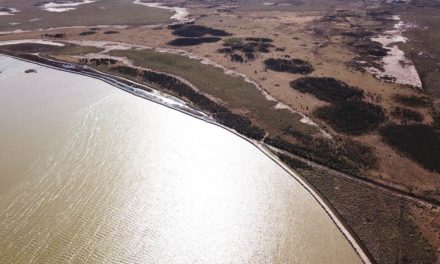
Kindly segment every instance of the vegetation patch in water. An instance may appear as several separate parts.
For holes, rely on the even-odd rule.
[[[388,50],[381,45],[383,44],[367,39],[361,39],[356,42],[351,44],[351,46],[357,53],[358,54],[363,57],[373,56],[381,58],[386,56],[388,54]]]
[[[381,123],[385,121],[385,115],[383,109],[378,105],[365,102],[349,101],[344,102],[340,102],[334,105],[320,107],[315,110],[313,115],[327,122],[334,129],[339,132],[351,135],[361,135],[372,131],[378,127]]]
[[[266,68],[274,71],[281,72],[287,72],[297,74],[308,74],[314,71],[314,67],[308,62],[300,59],[279,59],[269,58],[271,59],[266,59],[264,63],[265,63]]]
[[[390,124],[380,129],[380,133],[384,141],[389,145],[402,154],[407,156],[420,164],[430,171],[440,172],[440,132],[432,127],[432,126],[420,124],[402,125]]]
[[[343,102],[349,100],[358,101],[364,99],[364,91],[356,87],[351,86],[342,81],[333,78],[325,77],[302,77],[291,82],[290,85],[293,88],[299,91],[304,93],[308,93],[312,94],[319,99],[327,102],[334,103]]]

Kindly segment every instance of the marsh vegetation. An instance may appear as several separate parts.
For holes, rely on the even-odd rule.
[[[430,171],[440,172],[440,132],[431,126],[422,124],[414,124],[406,125],[388,124],[380,129],[380,133],[384,141],[400,153],[407,156],[420,164]]]
[[[241,115],[235,114],[233,113],[225,107],[210,99],[203,94],[194,90],[191,86],[172,76],[147,70],[141,70],[126,66],[117,66],[110,69],[113,71],[134,77],[140,77],[145,82],[155,87],[165,90],[174,94],[181,98],[185,98],[195,106],[210,113],[220,123],[235,130],[241,134],[254,139],[260,140],[264,137],[265,133],[263,130],[253,125],[249,119]]]
[[[360,171],[376,168],[378,163],[378,159],[373,149],[359,142],[351,140],[341,141],[335,141],[319,138],[312,138],[311,140],[307,137],[303,138],[299,137],[296,138],[297,142],[292,142],[282,138],[282,137],[277,136],[264,138],[266,143],[285,151],[330,167],[350,174],[359,175]]]
[[[405,95],[397,94],[393,96],[393,100],[396,102],[405,106],[419,108],[427,107],[429,106],[429,102],[427,98],[425,97],[410,95]]]
[[[313,115],[329,123],[332,128],[339,132],[350,135],[362,135],[374,131],[381,123],[385,121],[385,114],[381,106],[370,103],[359,101],[347,101],[343,102],[340,102],[336,104],[328,106],[323,106],[315,109]]]
[[[172,31],[171,33],[176,36],[183,37],[203,37],[208,35],[213,36],[220,37],[231,36],[231,34],[223,30],[219,29],[210,28],[205,26],[200,25],[188,24],[177,24],[175,25],[170,25],[169,27]]]
[[[205,43],[214,43],[219,41],[222,39],[219,37],[187,37],[183,38],[177,38],[168,42],[167,44],[173,46],[190,46],[199,45]]]
[[[269,53],[271,48],[276,47],[272,44],[273,40],[272,39],[266,38],[260,37],[262,38],[230,38],[225,40],[223,44],[223,48],[218,49],[217,52],[225,54],[230,56],[231,61],[238,62],[242,63],[255,60],[259,55],[261,53]]]
[[[230,36],[231,34],[223,30],[211,28],[199,25],[189,24],[174,24],[167,27],[172,30],[172,34],[180,37],[170,41],[166,44],[173,46],[192,46],[199,45],[205,43],[214,43],[220,41],[222,37],[226,36]]]
[[[291,82],[290,85],[292,88],[304,93],[309,93],[313,95],[320,100],[332,103],[336,103],[343,102],[348,100],[355,101],[359,101],[364,98],[364,94],[363,90],[353,86],[351,86],[344,82],[333,78],[327,77],[302,77]]]
[[[402,121],[404,123],[411,122],[409,121],[422,122],[423,120],[423,116],[418,112],[407,108],[399,107],[395,107],[391,112],[391,116]]]
[[[201,63],[200,61],[176,54],[163,53],[145,50],[116,50],[109,53],[112,56],[125,57],[133,61],[134,65],[153,70],[171,74],[181,77],[196,87],[198,91],[222,102],[230,110],[239,112],[257,122],[265,130],[269,129],[276,130],[291,125],[302,132],[313,133],[319,132],[315,127],[301,122],[302,116],[287,109],[275,109],[276,101],[268,100],[262,92],[253,84],[245,80],[243,77],[225,73],[224,69]]]
[[[285,72],[297,74],[308,74],[314,71],[314,67],[308,62],[300,59],[282,59],[278,58],[278,59],[271,58],[265,60],[264,63],[266,67],[266,69],[268,69],[279,72]]]

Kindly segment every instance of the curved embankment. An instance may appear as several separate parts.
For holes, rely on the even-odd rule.
[[[216,122],[207,115],[197,110],[192,109],[183,103],[178,99],[171,96],[168,96],[149,87],[150,92],[145,91],[135,87],[148,87],[123,78],[113,76],[95,70],[86,72],[76,71],[71,69],[77,66],[70,64],[60,63],[65,67],[57,67],[53,65],[49,65],[11,56],[16,59],[43,66],[55,69],[86,76],[100,80],[109,84],[117,88],[153,102],[178,111],[214,125],[222,128],[245,140],[251,144],[281,167],[285,171],[290,175],[302,186],[306,189],[319,204],[348,241],[364,263],[372,263],[371,259],[367,252],[356,237],[343,222],[334,210],[325,200],[304,178],[281,162],[279,158],[262,142],[250,139],[238,133],[234,130],[224,126]],[[125,82],[119,81],[124,80]]]
[[[285,109],[302,117],[300,122],[315,127],[320,131],[322,135],[330,139],[333,137],[323,129],[308,116],[301,112],[295,110],[286,104],[278,100],[268,93],[266,91],[260,84],[245,74],[232,70],[228,69],[222,65],[204,57],[196,55],[185,50],[180,49],[158,48],[121,42],[105,41],[71,40],[65,42],[78,45],[92,46],[105,49],[98,54],[104,54],[114,50],[123,49],[141,49],[152,50],[156,52],[174,54],[198,61],[203,64],[211,66],[220,69],[227,75],[244,78],[242,79],[251,84],[269,101],[276,102],[275,109]]]
[[[108,53],[115,50],[125,50],[134,48],[137,49],[142,49],[153,50],[157,52],[174,54],[198,61],[203,64],[221,69],[225,74],[242,78],[247,82],[251,84],[269,101],[276,102],[275,109],[285,109],[302,117],[300,122],[315,127],[320,131],[322,135],[330,139],[333,137],[323,129],[309,117],[303,113],[295,110],[289,106],[281,102],[266,92],[266,90],[257,82],[246,75],[229,69],[207,58],[193,54],[184,50],[179,49],[157,48],[146,46],[121,42],[107,41],[71,40],[67,40],[62,42],[78,45],[90,46],[104,49],[105,50],[95,54],[100,56],[115,59],[115,57],[106,55]],[[34,43],[58,46],[65,46],[62,43],[53,41],[36,39],[27,39],[25,40],[17,40],[2,42],[0,42],[0,46],[5,45],[28,43]],[[128,65],[133,66],[128,60],[117,59],[125,63],[129,63]],[[177,76],[173,76],[185,82],[188,82],[186,80]],[[95,57],[93,53],[87,57]],[[196,88],[192,85],[193,88]]]

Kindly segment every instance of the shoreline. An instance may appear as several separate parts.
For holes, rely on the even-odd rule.
[[[344,223],[338,213],[325,199],[305,178],[282,162],[275,153],[271,151],[269,147],[263,142],[251,139],[241,134],[236,131],[217,122],[202,111],[192,108],[187,105],[177,101],[175,97],[159,91],[151,87],[137,83],[127,79],[101,72],[97,70],[89,68],[85,69],[74,64],[48,60],[54,63],[53,65],[26,59],[6,54],[0,54],[0,56],[4,56],[34,64],[71,73],[93,78],[104,82],[123,91],[180,112],[224,129],[248,142],[277,164],[297,181],[302,187],[306,189],[324,210],[355,251],[363,263],[374,263],[371,256],[364,246],[348,225]],[[148,92],[136,87],[145,87],[152,91]],[[165,102],[164,98],[176,103]],[[120,80],[124,80],[132,85],[123,82]]]

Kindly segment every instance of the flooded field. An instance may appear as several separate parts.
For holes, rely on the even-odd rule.
[[[124,92],[98,80],[51,69],[0,56],[0,181],[0,263],[251,263],[363,263],[357,253],[323,208],[305,188],[281,167],[252,144],[221,128],[168,108]]]

